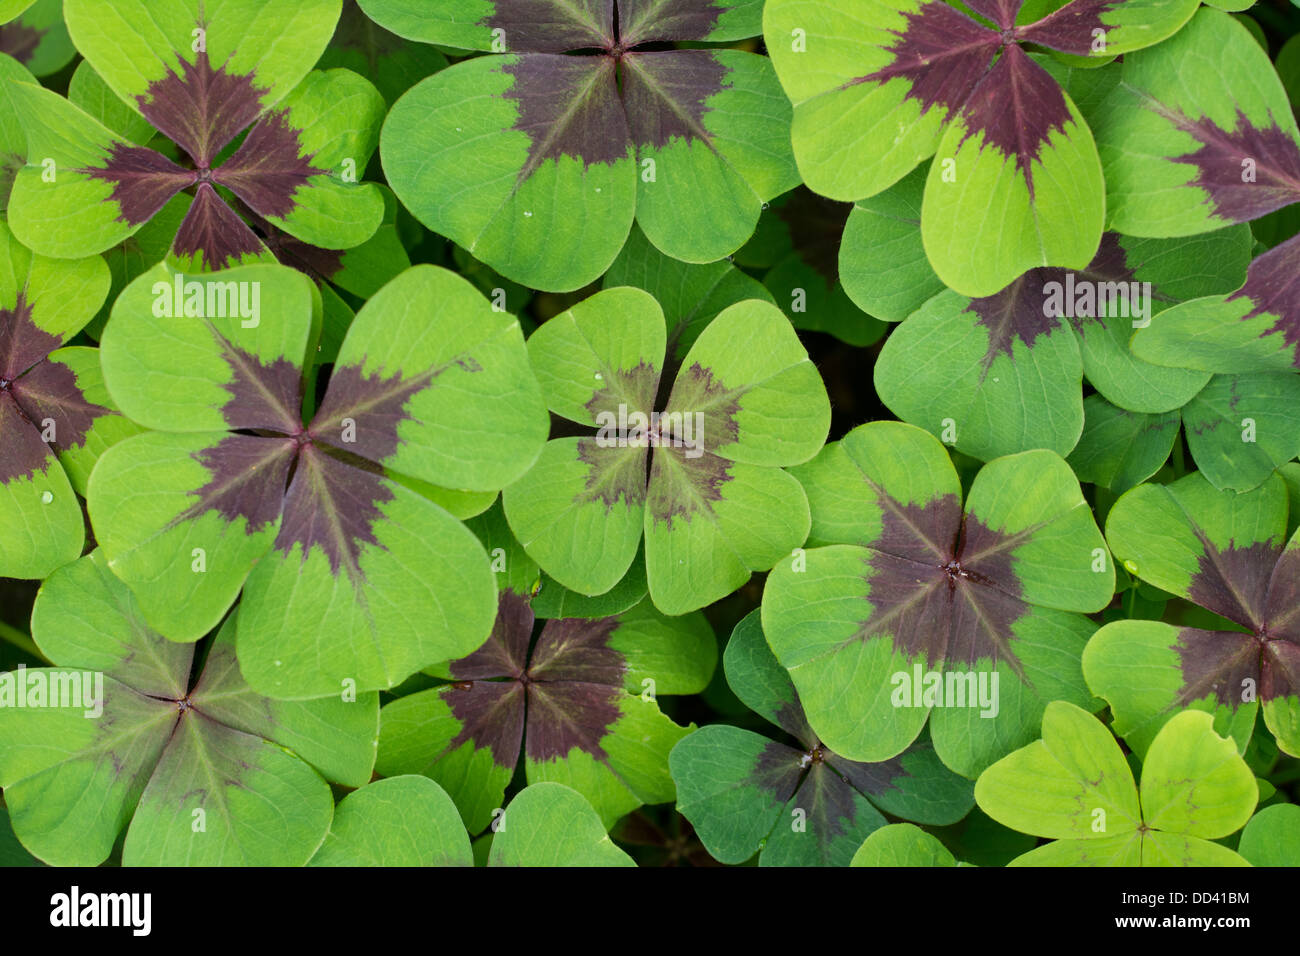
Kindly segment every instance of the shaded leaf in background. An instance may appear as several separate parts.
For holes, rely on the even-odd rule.
[[[758,853],[760,865],[809,866],[847,866],[867,835],[887,822],[879,811],[929,824],[951,824],[965,815],[973,804],[971,783],[943,767],[928,742],[915,745],[899,757],[880,763],[860,763],[843,759],[823,745],[809,727],[796,690],[765,642],[757,610],[737,624],[723,659],[728,683],[743,702],[796,739],[794,745],[777,742],[747,730],[723,724],[704,727],[677,743],[670,756],[670,765],[678,790],[678,810],[691,821],[708,851],[722,863],[741,863]]]
[[[925,262],[919,232],[899,215],[919,199],[919,181],[911,179],[871,200],[883,213],[862,219],[864,232],[854,248],[859,274],[854,287],[862,301],[882,303],[888,309],[913,308],[883,347],[875,368],[875,386],[883,402],[903,419],[926,428],[964,452],[985,460],[1041,446],[1068,455],[1080,438],[1084,421],[1080,380],[1085,377],[1108,402],[1130,411],[1155,414],[1177,410],[1194,400],[1212,378],[1202,370],[1163,367],[1133,356],[1128,343],[1136,327],[1162,321],[1166,310],[1178,302],[1237,287],[1246,275],[1252,237],[1244,225],[1197,237],[1147,241],[1105,232],[1097,255],[1085,270],[1031,269],[995,295],[972,299],[942,288]],[[892,271],[878,271],[873,250],[885,242],[888,259],[911,280],[901,289]],[[1262,416],[1271,406],[1271,396],[1250,393],[1246,405]]]
[[[1282,867],[1300,867],[1300,806],[1293,804],[1279,804],[1261,809],[1247,824],[1241,835],[1238,853],[1255,866]]]
[[[827,333],[852,346],[864,347],[880,340],[887,328],[883,323],[862,311],[846,294],[841,285],[838,264],[842,233],[853,206],[825,199],[802,186],[774,201],[768,214],[777,222],[770,231],[775,235],[765,252],[774,259],[763,277],[763,282],[796,328]]]
[[[15,58],[26,66],[35,76],[45,77],[58,72],[71,62],[76,53],[63,18],[62,0],[35,0],[15,19],[0,24],[0,52]]]
[[[686,263],[665,255],[652,244],[635,224],[623,249],[601,281],[603,289],[631,286],[644,290],[654,297],[663,311],[667,328],[667,367],[676,369],[703,330],[725,309],[742,301],[757,299],[777,304],[770,292],[756,279],[726,261],[703,264]]]

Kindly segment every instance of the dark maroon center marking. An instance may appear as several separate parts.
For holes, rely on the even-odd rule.
[[[979,133],[983,133],[983,143],[996,149],[1004,156],[1014,158],[1025,180],[1031,201],[1035,194],[1032,164],[1038,158],[1054,132],[1063,132],[1072,117],[1065,97],[1058,84],[1045,69],[1031,60],[1016,43],[1003,46],[1002,53],[991,70],[975,87],[960,110],[966,128],[962,143]]]
[[[1077,56],[1105,55],[1104,50],[1098,48],[1098,40],[1104,40],[1110,28],[1100,17],[1118,6],[1123,0],[1073,0],[1064,6],[1033,24],[1018,29],[1020,41],[1036,44]],[[1096,34],[1098,30],[1103,31],[1100,37]]]
[[[721,498],[721,488],[730,478],[731,463],[707,450],[735,442],[738,432],[739,397],[728,392],[710,371],[697,363],[679,372],[668,400],[655,396],[662,383],[658,372],[644,361],[596,393],[586,406],[602,425],[595,438],[582,438],[578,445],[578,459],[589,466],[584,488],[575,502],[601,501],[608,511],[620,503],[633,506],[647,503],[656,520],[666,522],[671,530],[674,519],[686,519]],[[687,410],[676,415],[642,410],[662,406]],[[604,433],[609,413],[617,425],[613,434]],[[643,420],[632,421],[632,413],[641,413]]]
[[[194,458],[209,471],[209,480],[196,491],[197,502],[173,520],[173,525],[214,510],[231,523],[243,518],[246,523],[245,533],[252,534],[274,523],[281,515],[287,478],[295,458],[295,447],[289,438],[272,439],[242,435],[229,435],[214,445],[197,453]]]
[[[311,425],[311,435],[321,443],[381,463],[396,453],[400,444],[399,426],[410,417],[405,406],[415,394],[428,386],[441,370],[407,378],[398,373],[386,376],[378,372],[365,376],[360,366],[337,366],[332,373],[328,391]]]
[[[1218,703],[1236,709],[1242,702],[1242,694],[1248,680],[1258,684],[1260,677],[1261,649],[1252,635],[1185,628],[1178,631],[1172,649],[1178,654],[1183,682],[1173,705],[1182,707],[1207,696],[1213,697]]]
[[[1232,546],[1221,550],[1201,534],[1203,550],[1189,588],[1189,596],[1196,603],[1246,628],[1257,631],[1264,623],[1265,600],[1271,577],[1282,550],[1268,541],[1257,542],[1245,547]]]
[[[23,293],[19,292],[14,306],[9,309],[0,308],[0,378],[12,382],[62,345],[62,339],[47,332],[36,324],[33,319],[32,307]]]
[[[0,309],[0,432],[6,437],[6,446],[0,457],[0,483],[26,477],[46,467],[50,451],[65,452],[83,446],[96,419],[109,413],[108,409],[87,401],[71,368],[61,363],[49,360],[48,356],[62,345],[62,339],[37,326],[32,317],[32,307],[20,292],[12,309]]]
[[[103,167],[91,167],[81,170],[88,176],[110,183],[112,187],[111,198],[118,203],[120,211],[117,218],[134,226],[148,221],[175,195],[196,181],[195,171],[183,168],[154,150],[117,141],[113,143]]]
[[[253,127],[237,151],[211,175],[213,180],[229,188],[253,210],[263,217],[286,218],[295,208],[294,194],[313,176],[325,174],[328,170],[311,165],[310,156],[300,155],[301,147],[298,132],[289,124],[287,111],[279,110],[266,115]]]
[[[852,762],[838,756],[818,741],[804,751],[776,742],[769,742],[760,753],[746,782],[771,796],[773,803],[785,806],[798,794],[797,804],[815,820],[809,828],[825,843],[842,834],[858,815],[853,792],[866,796],[879,795],[897,787],[894,781],[907,776],[899,758],[873,764]]]
[[[999,27],[1003,28],[1004,35],[1011,32],[1015,24],[1015,20],[1024,0],[967,0],[966,5],[973,11],[991,21]]]
[[[1284,640],[1300,646],[1300,549],[1292,548],[1283,552],[1272,572],[1265,600],[1266,633],[1274,640]]]
[[[298,433],[301,425],[298,420],[302,399],[302,369],[282,356],[268,363],[249,353],[237,348],[223,338],[218,340],[223,352],[222,356],[232,372],[231,381],[222,385],[231,395],[222,408],[223,418],[230,429],[267,429],[291,435]]]
[[[905,29],[893,32],[899,39],[890,49],[894,60],[877,71],[850,81],[849,85],[902,79],[908,83],[907,98],[917,100],[923,116],[937,105],[944,108],[950,118],[960,114],[965,130],[962,143],[980,134],[982,146],[997,149],[1004,157],[1013,157],[1025,181],[1032,202],[1035,193],[1032,167],[1053,133],[1063,131],[1072,118],[1065,96],[1051,76],[1024,53],[1019,43],[1027,39],[1024,27],[1013,26],[1020,4],[1011,0],[982,0],[971,8],[997,23],[1001,29],[993,32],[941,0],[930,0],[906,15]]]
[[[0,52],[7,54],[24,64],[30,63],[46,31],[33,28],[18,21],[14,21],[0,26]]]
[[[26,417],[55,451],[63,453],[83,446],[96,420],[111,413],[107,408],[88,401],[78,384],[75,372],[69,367],[59,362],[49,360],[39,363],[15,381],[7,385],[0,379],[0,389],[8,392]]]
[[[561,3],[557,0],[495,0],[494,13],[481,23],[503,33],[507,50],[519,58],[502,69],[515,79],[506,96],[516,102],[520,113],[513,128],[528,133],[532,147],[517,179],[522,183],[546,160],[567,156],[581,160],[585,166],[614,163],[628,157],[632,147],[662,147],[674,140],[711,142],[703,121],[709,98],[723,88],[727,70],[706,50],[663,50],[658,47],[674,41],[704,41],[713,30],[723,9],[689,0],[621,0],[580,0],[576,3]]]
[[[655,521],[665,523],[669,531],[673,530],[675,521],[689,522],[695,514],[711,506],[712,502],[721,500],[723,487],[731,480],[731,462],[707,451],[695,458],[687,457],[683,448],[663,447],[654,450],[650,471],[647,505]]]
[[[213,189],[217,183],[228,188],[261,217],[286,218],[296,207],[295,195],[314,176],[328,172],[311,164],[312,154],[303,154],[300,138],[283,109],[262,115],[263,90],[255,86],[255,74],[230,74],[224,65],[214,68],[205,52],[196,54],[194,62],[180,60],[181,74],[171,69],[136,99],[141,111],[156,128],[177,143],[192,158],[194,169],[184,168],[151,149],[114,141],[102,166],[79,170],[87,175],[112,184],[112,198],[119,206],[118,220],[137,226],[150,219],[178,192],[195,186],[195,198],[179,230],[172,250],[179,256],[197,257],[208,271],[222,268],[263,251],[258,237]],[[239,148],[218,168],[213,163],[222,149],[252,124],[252,128]]]
[[[170,68],[162,79],[153,81],[145,93],[137,97],[138,108],[154,127],[176,143],[190,155],[199,169],[210,168],[217,153],[255,120],[262,111],[262,98],[267,91],[256,87],[253,74],[231,74],[222,65],[214,69],[206,52],[196,53],[193,63],[178,57],[181,68],[180,75]]]
[[[975,314],[989,336],[989,345],[984,360],[984,375],[999,354],[1012,358],[1014,344],[1017,340],[1030,349],[1038,339],[1058,329],[1065,319],[1079,329],[1088,318],[1066,318],[1073,310],[1073,301],[1066,303],[1073,290],[1090,286],[1095,311],[1097,288],[1111,289],[1113,283],[1130,283],[1134,277],[1116,233],[1104,233],[1098,252],[1086,270],[1074,273],[1071,281],[1069,270],[1052,267],[1040,267],[1029,270],[1004,289],[991,296],[971,300],[965,311]],[[1049,308],[1051,297],[1047,286],[1052,283],[1058,284],[1062,307],[1058,314]]]
[[[512,768],[518,759],[522,739],[529,760],[540,762],[563,759],[576,748],[603,762],[608,758],[600,743],[620,716],[619,705],[626,666],[622,656],[608,644],[618,624],[616,617],[592,620],[565,619],[548,621],[529,654],[534,615],[525,598],[509,590],[501,594],[496,624],[487,644],[474,654],[453,664],[450,672],[456,680],[444,698],[463,728],[448,747],[450,751],[471,740],[477,748],[491,748],[495,765]]]
[[[963,515],[954,496],[945,496],[920,506],[886,500],[880,537],[871,545],[868,576],[871,613],[861,626],[861,637],[890,632],[895,648],[909,659],[924,657],[930,666],[956,665],[993,667],[1004,661],[1024,680],[1019,660],[1011,650],[1014,623],[1027,612],[1011,556],[1018,539],[988,527],[970,512]]]
[[[1211,695],[1221,706],[1240,707],[1248,681],[1257,684],[1257,697],[1262,702],[1300,694],[1300,549],[1283,550],[1266,541],[1239,548],[1219,549],[1202,537],[1204,552],[1188,593],[1193,601],[1249,629],[1250,633],[1211,631],[1188,628],[1180,630],[1172,649],[1178,652],[1183,679],[1175,706]]]
[[[320,449],[300,434],[296,437],[296,469],[284,499],[283,521],[274,546],[287,557],[300,545],[303,561],[318,547],[325,555],[335,577],[343,568],[357,586],[365,577],[360,567],[360,555],[364,546],[379,546],[373,528],[382,516],[381,505],[393,499],[393,493],[384,482],[382,469],[364,459],[353,458],[346,462]]]
[[[256,256],[263,250],[260,242],[250,228],[219,196],[210,183],[199,183],[194,199],[176,234],[172,249],[179,256],[198,260],[202,268],[209,271],[218,270],[237,263],[245,256]]]
[[[4,437],[5,446],[0,457],[0,484],[5,484],[28,477],[47,468],[50,462],[50,448],[41,439],[38,429],[16,402],[8,388],[0,390],[0,436]]]
[[[383,516],[382,506],[394,497],[379,463],[397,449],[406,400],[434,377],[433,373],[409,380],[379,374],[364,378],[357,367],[337,366],[319,412],[309,428],[301,424],[302,374],[298,365],[282,357],[267,364],[221,340],[223,357],[232,370],[232,380],[224,386],[231,394],[222,411],[228,427],[254,432],[233,434],[195,456],[210,472],[206,484],[195,492],[198,499],[171,524],[217,510],[228,522],[243,518],[250,534],[283,518],[273,546],[287,557],[299,546],[303,561],[317,548],[326,556],[333,576],[344,570],[357,588],[365,578],[360,566],[362,552],[366,546],[382,547],[373,530]],[[470,368],[473,360],[457,363]]]
[[[826,763],[858,792],[871,796],[897,789],[896,780],[909,776],[899,756],[879,763],[860,763],[840,757],[812,734],[797,690],[790,684],[790,700],[782,702],[776,713],[776,724],[789,734],[806,743],[806,749],[801,752],[780,744],[768,744],[759,758],[758,773],[750,782],[769,791],[773,785],[783,783],[791,761],[802,771],[819,763]],[[781,801],[789,800],[786,795]]]
[[[849,85],[867,82],[883,83],[900,78],[910,84],[906,96],[919,102],[922,116],[938,105],[953,113],[964,104],[1006,40],[940,0],[929,0],[916,11],[903,14],[906,22],[902,31],[891,31],[899,40],[889,49],[894,59],[881,69],[851,81]]]

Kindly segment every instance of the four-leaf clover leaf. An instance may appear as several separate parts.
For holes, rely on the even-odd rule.
[[[1011,866],[1248,866],[1246,859],[1211,840],[1231,834],[1249,820],[1259,797],[1255,778],[1233,744],[1214,733],[1210,714],[1186,710],[1170,720],[1155,738],[1142,767],[1140,790],[1118,744],[1098,719],[1066,701],[1052,701],[1044,713],[1042,739],[1006,756],[983,772],[975,785],[975,800],[990,817],[1011,828],[1055,840],[1012,860]]]
[[[495,589],[487,555],[473,534],[424,492],[421,483],[469,491],[495,491],[527,470],[542,446],[547,420],[517,320],[496,311],[466,279],[431,265],[409,269],[373,296],[351,324],[317,409],[304,389],[304,368],[313,351],[315,284],[286,266],[254,265],[190,280],[160,264],[122,292],[104,335],[102,360],[108,388],[130,419],[157,430],[122,443],[103,457],[89,484],[89,510],[110,565],[136,592],[149,622],[170,639],[196,641],[220,621],[242,590],[237,620],[241,661],[251,685],[270,696],[304,698],[337,693],[345,680],[362,690],[389,688],[423,667],[470,652],[485,641],[495,615]],[[256,319],[241,318],[254,298],[261,303]],[[167,303],[188,307],[187,315],[168,315]]]

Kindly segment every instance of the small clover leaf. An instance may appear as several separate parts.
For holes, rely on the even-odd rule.
[[[69,0],[65,10],[72,38],[107,86],[136,113],[182,149],[192,165],[185,166],[114,131],[65,98],[30,84],[10,83],[10,94],[27,133],[27,164],[18,173],[10,203],[11,222],[19,238],[34,251],[51,256],[80,256],[103,251],[134,234],[180,192],[193,189],[193,199],[170,248],[176,264],[185,271],[215,270],[268,257],[267,245],[239,213],[309,244],[334,249],[357,247],[376,232],[384,211],[378,188],[358,181],[373,149],[384,100],[367,80],[346,70],[308,71],[328,41],[338,17],[339,0],[315,0],[271,7],[245,0],[220,5],[210,12],[195,0],[156,9],[142,0]]]
[[[772,304],[749,299],[724,309],[696,338],[673,381],[665,373],[667,338],[663,312],[651,295],[631,287],[604,290],[544,324],[529,340],[529,352],[553,413],[598,432],[594,436],[552,439],[532,472],[503,492],[503,504],[512,529],[530,555],[559,583],[587,595],[603,594],[624,578],[644,537],[649,594],[661,612],[678,615],[702,607],[742,585],[754,571],[766,570],[805,539],[808,521],[803,491],[781,467],[805,461],[820,447],[828,430],[830,410],[823,383],[786,318]]]
[[[845,760],[825,746],[809,728],[796,690],[766,644],[756,610],[738,624],[723,658],[728,682],[741,701],[794,738],[794,744],[780,743],[750,731],[727,725],[704,726],[679,742],[670,754],[670,765],[678,791],[678,809],[692,824],[710,854],[723,863],[741,863],[758,853],[760,866],[847,865],[866,836],[886,824],[881,812],[940,826],[960,820],[973,806],[971,784],[942,766],[929,743],[919,743],[897,758],[875,764]]]
[[[1014,829],[1054,840],[1011,861],[1011,866],[1246,866],[1250,864],[1233,851],[1211,841],[1241,829],[1254,810],[1258,796],[1255,779],[1231,741],[1215,735],[1210,714],[1188,710],[1175,715],[1154,738],[1143,766],[1140,792],[1118,744],[1098,719],[1066,701],[1053,701],[1044,712],[1042,738],[999,760],[982,773],[975,786],[976,802],[994,819]]]
[[[675,793],[667,767],[668,752],[692,727],[679,727],[659,710],[656,696],[699,692],[707,685],[717,656],[711,631],[701,614],[666,619],[646,601],[619,615],[604,618],[549,620],[534,639],[535,616],[524,595],[503,589],[496,624],[490,640],[471,656],[451,663],[444,672],[451,682],[397,700],[384,708],[378,767],[383,774],[424,774],[448,789],[470,832],[479,833],[490,823],[523,755],[528,782],[554,780],[570,786],[590,800],[607,827],[642,804],[671,801]]]

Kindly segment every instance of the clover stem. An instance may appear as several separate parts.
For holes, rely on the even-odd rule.
[[[0,638],[28,654],[48,665],[52,663],[48,660],[28,634],[18,629],[0,621]]]

